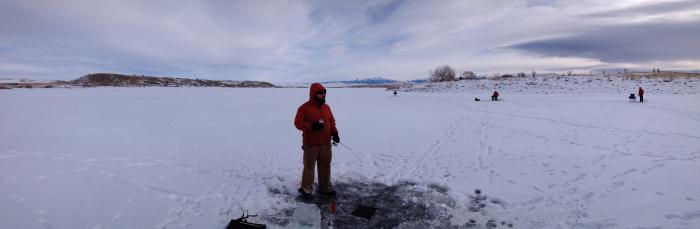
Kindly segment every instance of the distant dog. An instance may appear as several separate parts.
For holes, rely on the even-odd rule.
[[[480,99],[478,98],[474,98],[474,101],[480,101]]]

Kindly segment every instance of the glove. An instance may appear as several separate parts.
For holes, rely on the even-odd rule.
[[[311,128],[315,131],[320,130],[324,128],[324,124],[320,122],[313,122]]]
[[[339,135],[336,133],[334,135],[333,133],[332,140],[334,143],[339,143],[340,141]]]

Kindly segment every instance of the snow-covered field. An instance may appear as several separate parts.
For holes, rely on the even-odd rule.
[[[348,147],[334,147],[332,177],[341,196],[355,185],[372,184],[393,185],[404,184],[401,200],[427,206],[435,222],[404,222],[403,227],[422,227],[469,226],[472,219],[478,228],[493,218],[501,227],[530,228],[700,228],[700,93],[679,93],[672,86],[666,93],[664,84],[647,90],[646,103],[627,102],[626,96],[637,91],[633,82],[625,91],[558,93],[544,94],[539,91],[500,91],[505,100],[500,102],[486,101],[491,89],[475,90],[453,90],[446,93],[400,93],[396,98],[383,89],[328,89],[328,102],[336,117],[342,143]],[[301,134],[292,124],[296,108],[308,98],[308,89],[143,88],[83,88],[77,89],[17,89],[0,91],[0,228],[224,228],[230,219],[240,216],[242,208],[260,216],[250,221],[267,223],[269,227],[296,227],[291,215],[302,204],[296,201],[296,192],[301,174]],[[474,189],[480,189],[487,198],[478,209],[473,209]]]

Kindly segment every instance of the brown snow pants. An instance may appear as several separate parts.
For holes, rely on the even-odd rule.
[[[301,146],[304,152],[303,159],[303,171],[302,175],[301,188],[305,191],[310,193],[312,191],[312,187],[314,180],[315,167],[317,166],[319,182],[319,187],[322,192],[327,192],[332,191],[331,178],[331,158],[332,160],[331,144],[316,146]]]

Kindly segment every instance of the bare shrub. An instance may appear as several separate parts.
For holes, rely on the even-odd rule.
[[[436,68],[430,72],[431,78],[430,76],[430,81],[435,82],[451,81],[455,81],[456,79],[456,75],[455,71],[451,66],[447,65],[443,65]]]
[[[476,76],[474,72],[470,71],[464,71],[462,72],[461,73],[459,79],[476,79]]]

